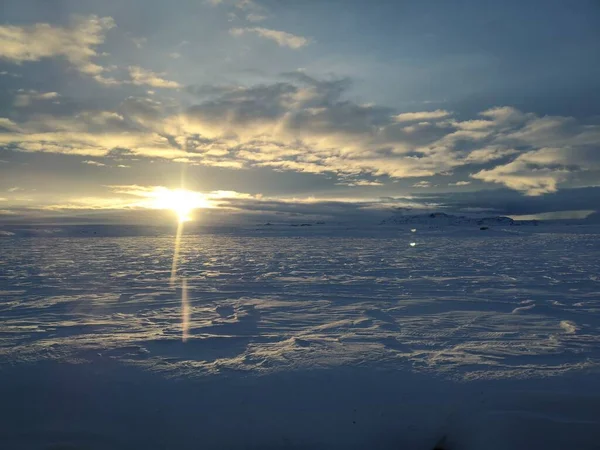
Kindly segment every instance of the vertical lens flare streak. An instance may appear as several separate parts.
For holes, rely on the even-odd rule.
[[[182,342],[187,342],[189,335],[189,328],[190,310],[188,298],[187,280],[183,279],[181,281],[181,306]],[[177,268],[181,243],[181,238],[183,233],[184,221],[181,219],[178,223],[176,235],[175,239],[173,259],[172,263],[170,281],[170,286],[173,288],[177,279]]]
[[[183,233],[184,221],[179,221],[178,224],[176,234],[174,247],[174,251],[172,263],[170,281],[170,286],[174,287],[177,275],[177,268],[180,248],[181,242],[181,238]]]
[[[181,286],[182,288],[181,310],[182,332],[182,342],[186,342],[189,337],[190,309],[188,298],[187,281],[184,279]]]

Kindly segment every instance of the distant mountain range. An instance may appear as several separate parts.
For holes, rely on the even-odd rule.
[[[411,215],[395,215],[383,220],[379,225],[416,225],[433,227],[458,226],[477,226],[481,227],[500,226],[539,226],[539,220],[515,220],[505,216],[501,216],[478,218],[463,216],[457,216],[439,212],[434,213]]]

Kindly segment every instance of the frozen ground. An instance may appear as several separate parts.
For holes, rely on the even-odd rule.
[[[0,447],[8,449],[356,449],[433,449],[436,445],[448,449],[599,449],[600,443],[600,236],[593,229],[499,231],[459,230],[394,231],[378,228],[366,232],[263,229],[234,234],[184,236],[181,246],[179,276],[170,286],[173,237],[0,237]]]

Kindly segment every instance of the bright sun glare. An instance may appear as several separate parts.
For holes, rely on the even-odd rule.
[[[204,195],[200,193],[191,191],[184,189],[177,189],[157,188],[152,194],[151,207],[158,209],[167,209],[175,212],[180,223],[186,222],[192,220],[190,214],[194,209],[208,207],[209,203]]]

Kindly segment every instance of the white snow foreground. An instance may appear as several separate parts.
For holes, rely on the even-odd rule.
[[[571,377],[567,379],[513,380],[496,383],[482,381],[465,384],[439,379],[427,374],[338,367],[311,371],[293,371],[261,376],[222,375],[199,380],[186,377],[174,379],[107,361],[98,360],[93,363],[63,364],[48,362],[3,369],[0,391],[5,406],[0,437],[2,448],[13,449],[386,449],[546,449],[597,449],[599,399],[597,382],[585,377]]]
[[[533,233],[505,236],[479,232],[470,236],[411,233],[384,237],[281,235],[261,236],[209,235],[184,237],[176,289],[169,285],[173,241],[169,238],[3,238],[0,268],[0,449],[461,449],[597,449],[600,444],[600,241],[596,233]]]

